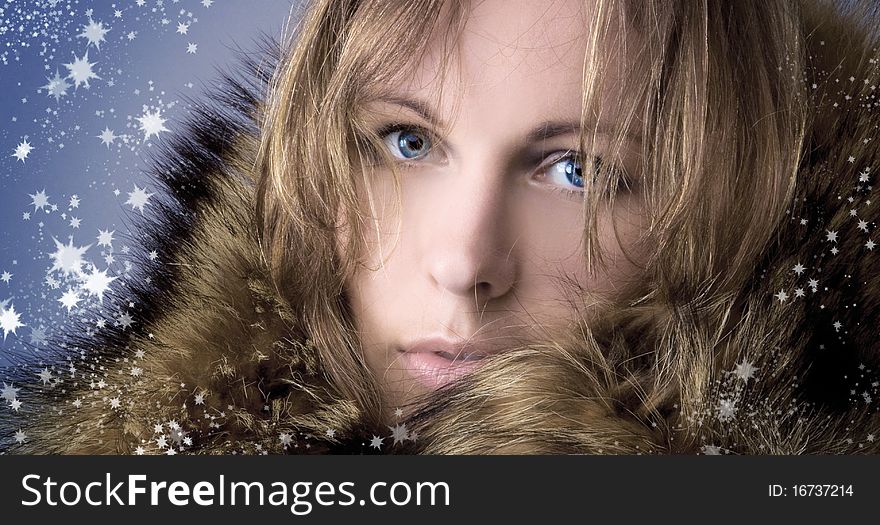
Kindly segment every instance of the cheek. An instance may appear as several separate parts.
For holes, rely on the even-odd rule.
[[[358,187],[361,198],[359,204],[362,217],[360,230],[356,233],[350,228],[345,226],[338,231],[336,248],[338,256],[347,262],[350,270],[345,281],[345,291],[351,310],[355,327],[359,334],[361,344],[368,363],[375,369],[384,360],[388,351],[381,343],[387,339],[386,321],[395,317],[401,299],[406,297],[395,275],[398,267],[396,251],[392,249],[396,239],[393,226],[397,225],[397,215],[393,185],[374,184],[372,188],[373,196],[373,211],[367,193]],[[348,225],[348,220],[344,212],[339,212],[339,224]],[[350,253],[349,242],[355,234],[356,254]]]
[[[641,266],[648,253],[639,245],[638,240],[645,227],[645,218],[634,196],[618,197],[613,210],[600,207],[600,215],[597,219],[597,238],[602,257],[607,267],[592,274],[588,273],[584,234],[585,222],[581,201],[536,194],[522,197],[516,213],[516,226],[521,233],[518,243],[523,262],[520,288],[534,290],[545,299],[560,296],[564,291],[559,286],[574,282],[586,294],[612,293],[624,284],[638,279],[642,272]]]

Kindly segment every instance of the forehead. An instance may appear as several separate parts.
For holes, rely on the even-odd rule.
[[[440,23],[428,39],[425,54],[395,81],[389,90],[394,94],[431,100],[448,113],[465,106],[471,114],[475,107],[483,109],[496,120],[501,113],[509,113],[514,108],[520,121],[535,112],[535,117],[552,117],[554,112],[565,118],[581,109],[583,90],[584,62],[591,40],[593,14],[591,0],[485,0],[472,3],[462,14],[464,18],[453,36],[447,31],[448,24]],[[449,21],[449,3],[440,14],[441,22]]]

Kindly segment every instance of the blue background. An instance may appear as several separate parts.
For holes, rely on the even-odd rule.
[[[256,50],[262,33],[278,37],[299,3],[286,0],[203,0],[36,1],[0,1],[0,248],[0,312],[14,310],[22,326],[0,331],[0,364],[14,363],[41,351],[53,334],[76,318],[97,319],[101,309],[113,315],[126,309],[105,295],[102,299],[84,289],[83,273],[52,271],[56,242],[82,249],[82,272],[104,271],[113,280],[109,288],[120,292],[138,274],[126,259],[137,247],[131,217],[142,213],[126,203],[136,186],[156,195],[147,200],[145,211],[159,198],[157,189],[145,173],[152,149],[172,136],[194,101],[218,78],[217,69],[235,68],[235,49]],[[45,88],[57,71],[62,78],[69,75],[68,65],[87,54],[96,77],[74,88],[74,80],[58,100]],[[167,130],[147,138],[137,118],[158,111]],[[92,42],[82,34],[91,21],[109,30],[102,41]],[[81,300],[69,309],[59,301],[70,290]],[[50,204],[38,208],[31,197],[44,189]],[[15,156],[17,147],[25,141],[34,148],[21,160]],[[111,246],[98,244],[99,231],[114,232]],[[118,138],[105,145],[99,136],[108,127]],[[185,34],[177,30],[180,23],[188,25]]]

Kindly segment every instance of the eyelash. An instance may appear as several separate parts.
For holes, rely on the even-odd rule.
[[[383,142],[388,135],[395,132],[408,131],[427,137],[431,144],[431,151],[443,143],[424,127],[414,124],[392,123],[379,127],[376,132],[376,136]],[[571,150],[564,150],[544,155],[544,159],[551,159],[547,161],[542,161],[538,169],[542,171],[541,176],[546,177],[546,171],[558,163],[567,160],[577,161],[581,155]],[[559,193],[568,198],[580,199],[585,191],[576,189],[567,189],[561,186],[553,184],[547,184],[547,189]],[[612,166],[608,169],[618,174],[617,187],[630,187],[630,183],[624,172]],[[605,159],[598,155],[593,155],[579,161],[582,166],[586,166],[588,160],[590,166],[604,163]],[[421,161],[423,157],[408,161],[394,157],[396,162],[405,167],[411,167]],[[588,180],[595,181],[595,169]]]

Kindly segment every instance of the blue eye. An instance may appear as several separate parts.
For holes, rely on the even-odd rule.
[[[383,139],[387,147],[394,157],[405,160],[412,160],[421,158],[425,156],[430,152],[432,144],[430,138],[424,133],[414,129],[402,129],[392,131],[384,135]]]
[[[571,156],[566,156],[553,163],[547,170],[547,177],[550,183],[560,186],[567,190],[578,189],[583,189],[585,185],[583,165],[579,160]]]

